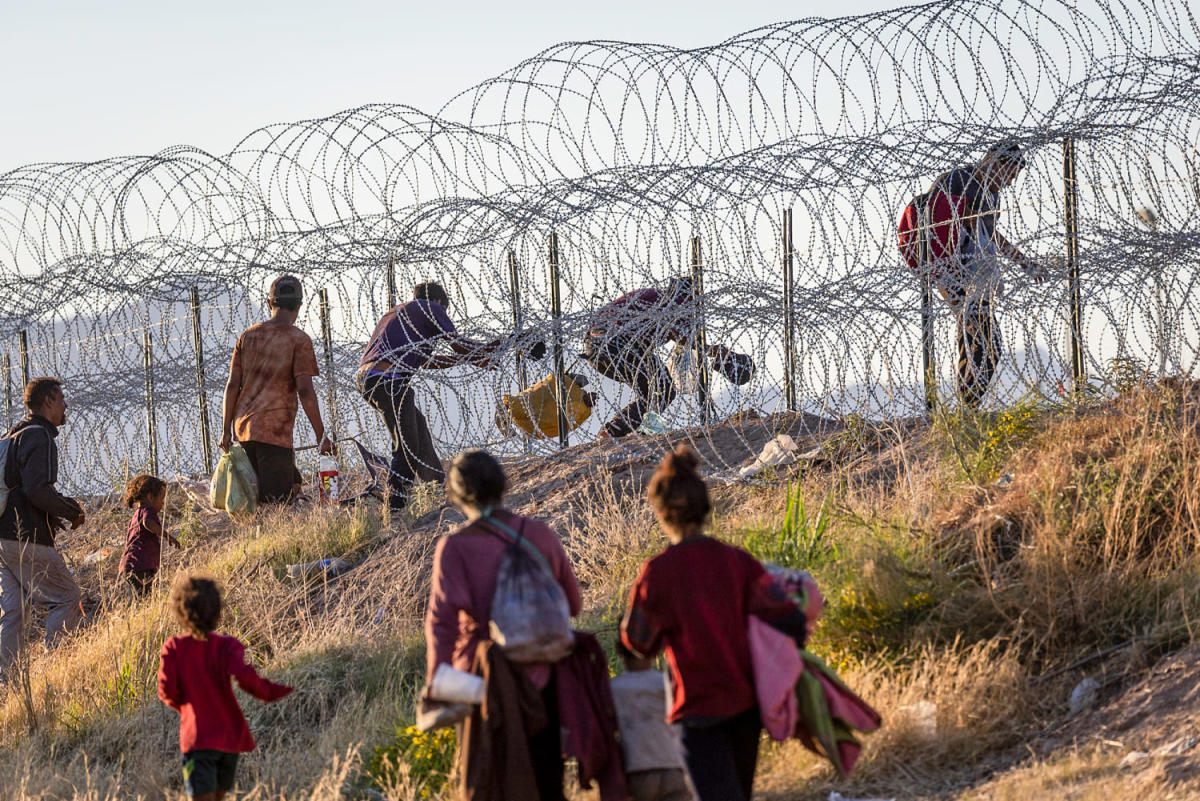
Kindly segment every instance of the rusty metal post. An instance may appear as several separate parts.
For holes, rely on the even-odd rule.
[[[30,363],[27,332],[24,330],[18,331],[19,351],[19,355],[23,381],[22,385],[22,389],[27,386],[31,379],[30,370]]]
[[[321,331],[325,360],[325,379],[328,390],[327,406],[330,422],[328,427],[327,435],[331,441],[336,441],[337,419],[336,390],[334,370],[335,361],[334,357],[330,316],[330,306],[327,288],[322,288],[319,293],[319,308]]]
[[[1070,332],[1070,351],[1075,392],[1082,392],[1086,380],[1082,336],[1082,307],[1078,252],[1078,198],[1075,157],[1075,140],[1069,136],[1063,139],[1064,204],[1066,237],[1066,262],[1068,277]]]
[[[793,210],[789,208],[783,211],[782,247],[783,251],[783,281],[784,291],[783,306],[784,328],[784,382],[786,410],[790,412],[798,411],[796,392],[796,356],[794,320],[793,223]]]
[[[937,399],[937,376],[933,306],[933,288],[929,267],[931,254],[930,249],[931,222],[928,216],[928,204],[920,203],[918,213],[919,255],[921,268],[920,277],[921,308],[922,364],[925,404],[927,412],[933,412]]]
[[[205,473],[211,475],[214,469],[208,403],[206,391],[202,337],[201,312],[198,287],[194,286],[190,289],[191,312],[195,357],[196,381],[198,396],[198,406]]]
[[[508,251],[507,258],[512,298],[512,306],[514,333],[523,332],[523,316],[520,296],[519,273],[519,268],[515,253]],[[519,387],[522,392],[527,389],[527,371],[523,355],[518,348],[516,355],[516,362]]]
[[[708,349],[707,344],[704,309],[705,305],[704,299],[703,266],[701,254],[701,241],[699,236],[692,236],[690,242],[690,261],[692,281],[694,324],[693,342],[697,360],[696,364],[698,380],[698,401],[701,425],[708,425],[712,416],[710,392],[710,377],[707,356]]]
[[[7,427],[12,425],[11,415],[13,403],[12,380],[12,372],[11,357],[7,352],[4,357],[6,411],[5,415]]]
[[[558,436],[560,448],[565,449],[568,445],[568,419],[566,413],[568,398],[566,390],[565,377],[563,331],[561,318],[562,314],[558,240],[556,233],[552,232],[548,238],[551,300],[551,313],[553,321],[553,355],[556,387],[555,398],[558,409]]]
[[[397,305],[397,290],[395,269],[394,262],[394,255],[389,254],[387,273],[387,287],[388,309],[395,309]]]
[[[157,430],[155,410],[155,396],[153,372],[152,336],[150,330],[145,330],[143,338],[144,372],[146,419],[146,430],[148,443],[149,461],[149,469],[152,474],[158,476],[159,470],[157,439]]]

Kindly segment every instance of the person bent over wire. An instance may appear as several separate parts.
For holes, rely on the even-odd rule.
[[[465,363],[487,368],[495,367],[491,358],[502,342],[476,343],[460,336],[448,315],[449,297],[439,283],[427,282],[416,285],[412,299],[387,312],[379,321],[362,356],[357,376],[358,388],[364,399],[381,413],[390,436],[392,449],[388,486],[388,511],[397,512],[407,505],[408,493],[415,480],[442,481],[445,477],[426,419],[415,403],[413,380],[420,369],[445,369]],[[453,354],[437,354],[434,349],[443,341],[450,346]]]
[[[676,395],[674,384],[666,367],[655,352],[656,347],[670,341],[685,345],[690,342],[694,331],[696,306],[692,278],[676,277],[670,280],[664,289],[644,288],[623,294],[597,311],[584,338],[583,357],[603,376],[633,387],[637,396],[600,431],[601,438],[620,438],[638,430],[647,411],[660,413],[668,407]],[[722,359],[730,352],[723,345],[713,345],[708,348],[708,356]]]

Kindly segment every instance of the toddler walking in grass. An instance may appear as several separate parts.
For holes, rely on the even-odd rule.
[[[180,745],[186,794],[197,801],[219,801],[233,788],[239,754],[254,750],[255,742],[232,690],[231,677],[246,692],[265,702],[276,701],[292,692],[292,687],[274,683],[262,677],[245,661],[243,644],[234,637],[214,633],[221,617],[222,603],[217,585],[212,579],[183,575],[172,588],[170,603],[177,620],[186,633],[168,640],[161,651],[158,678],[158,695],[165,703],[180,713]]]
[[[161,521],[161,513],[165,503],[167,487],[164,481],[152,475],[142,474],[130,480],[126,488],[125,505],[135,510],[127,528],[127,541],[117,570],[133,588],[137,595],[142,596],[148,594],[160,566],[161,540],[165,539],[176,548],[180,547],[179,542],[165,531]]]

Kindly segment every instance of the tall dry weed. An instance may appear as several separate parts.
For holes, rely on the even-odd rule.
[[[975,580],[952,601],[944,619],[975,632],[988,625],[1031,644],[1030,656],[1048,664],[1068,658],[1083,645],[1108,644],[1158,631],[1165,637],[1181,622],[1174,611],[1195,606],[1200,594],[1187,588],[1197,576],[1196,555],[1200,541],[1200,436],[1197,393],[1189,387],[1144,388],[1133,395],[1048,422],[1042,433],[1014,457],[1011,485],[975,488],[949,509],[939,524],[943,558],[961,574]]]

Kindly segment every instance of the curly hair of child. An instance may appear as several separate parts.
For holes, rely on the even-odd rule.
[[[182,575],[175,582],[171,590],[170,601],[171,608],[180,626],[198,639],[203,639],[216,628],[220,621],[222,609],[221,593],[215,581],[207,577]]]
[[[128,508],[134,508],[143,503],[147,503],[166,489],[166,483],[157,477],[149,474],[140,474],[131,479],[127,484],[124,502]]]

